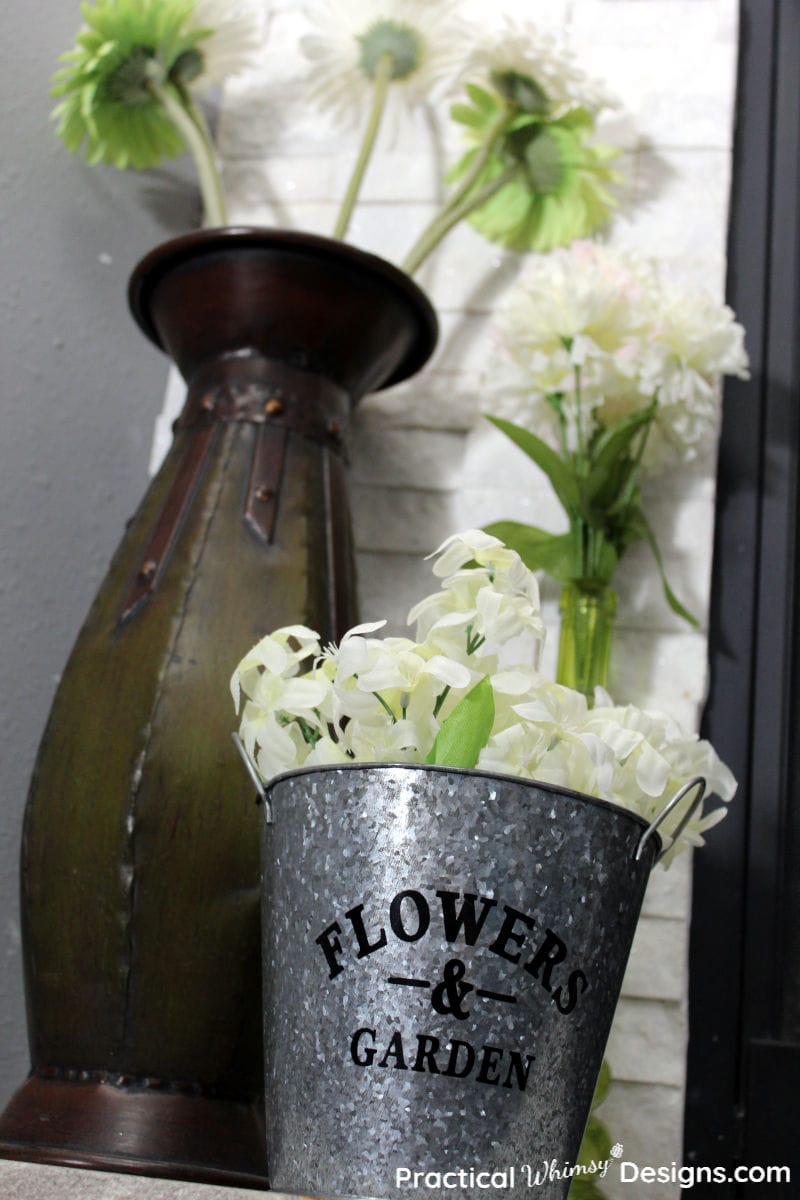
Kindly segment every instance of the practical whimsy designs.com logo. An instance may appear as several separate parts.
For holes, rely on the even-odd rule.
[[[621,1158],[623,1151],[622,1143],[615,1143],[607,1159],[594,1159],[576,1164],[561,1162],[555,1158],[543,1161],[538,1168],[526,1163],[518,1167],[514,1164],[498,1169],[483,1170],[472,1167],[453,1168],[445,1170],[416,1170],[406,1167],[395,1168],[395,1189],[437,1191],[466,1190],[499,1191],[504,1194],[515,1189],[518,1183],[532,1190],[557,1181],[581,1179],[588,1180],[605,1179],[613,1159]]]
[[[388,974],[385,978],[388,984],[423,994],[434,1013],[462,1022],[475,1013],[477,1004],[517,1005],[522,990],[534,982],[548,995],[555,1009],[564,1017],[573,1013],[590,984],[585,971],[572,965],[566,940],[548,926],[541,930],[533,916],[489,896],[439,889],[430,897],[419,887],[399,891],[389,902],[387,914],[368,913],[366,900],[351,906],[314,938],[324,957],[330,982],[336,980],[353,964],[372,957],[390,946],[390,938],[405,945],[421,943],[428,935],[451,944],[462,943],[468,947],[479,946],[518,969],[510,976],[507,991],[481,987],[478,978],[468,978],[468,969],[462,957],[452,956],[431,970],[411,975]],[[474,1074],[475,1082],[525,1090],[534,1055],[487,1044],[477,1047],[457,1037],[446,1041],[427,1033],[416,1033],[415,1040],[395,1029],[389,1038],[379,1036],[376,1029],[364,1025],[349,1036],[349,1059],[357,1066],[407,1070],[462,1079]]]

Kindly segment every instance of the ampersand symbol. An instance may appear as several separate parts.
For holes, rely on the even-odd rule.
[[[465,974],[465,966],[461,960],[455,958],[448,961],[445,965],[442,982],[433,989],[431,1000],[433,1009],[442,1015],[452,1015],[458,1019],[466,1019],[469,1015],[467,1010],[462,1009],[461,1003],[467,993],[473,990],[473,985],[467,982],[461,982]]]

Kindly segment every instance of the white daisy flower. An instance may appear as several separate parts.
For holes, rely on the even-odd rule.
[[[506,16],[504,26],[495,34],[482,35],[462,73],[462,78],[475,82],[478,76],[491,77],[496,86],[505,78],[522,76],[533,81],[544,92],[549,104],[550,115],[557,116],[579,106],[594,114],[605,108],[615,108],[618,103],[601,82],[593,79],[580,69],[570,51],[559,45],[553,36],[528,24],[521,25]]]
[[[463,55],[464,29],[455,16],[457,6],[453,0],[328,0],[314,6],[309,15],[317,31],[302,38],[301,47],[312,65],[308,96],[321,107],[331,112],[341,124],[353,126],[363,119],[371,102],[378,64],[385,53],[393,58],[392,82],[401,86],[389,88],[391,103],[401,99],[409,109],[419,106],[444,93]]]
[[[201,44],[203,63],[201,72],[193,82],[195,86],[203,87],[222,83],[229,76],[235,75],[253,67],[265,41],[265,8],[253,0],[195,0],[194,9],[185,26],[189,30],[211,30],[210,34]]]

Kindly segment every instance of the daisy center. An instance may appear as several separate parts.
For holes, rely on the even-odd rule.
[[[360,47],[359,65],[369,79],[375,79],[379,64],[385,55],[389,55],[392,62],[391,79],[406,79],[421,66],[423,48],[421,38],[412,27],[389,20],[376,21],[363,35],[358,36]]]

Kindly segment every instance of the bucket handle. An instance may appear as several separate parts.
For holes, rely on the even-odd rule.
[[[683,785],[651,823],[642,836],[638,844],[635,855],[635,861],[640,861],[647,843],[657,831],[662,823],[693,788],[699,788],[672,836],[672,844],[676,841],[687,825],[704,798],[706,787],[706,779],[700,775],[693,778]],[[659,862],[666,852],[666,848],[661,850],[653,865]]]
[[[234,732],[231,736],[236,748],[255,787],[257,795],[256,803],[264,806],[266,824],[273,824],[273,817],[271,805],[263,784],[251,759],[238,734]]]

